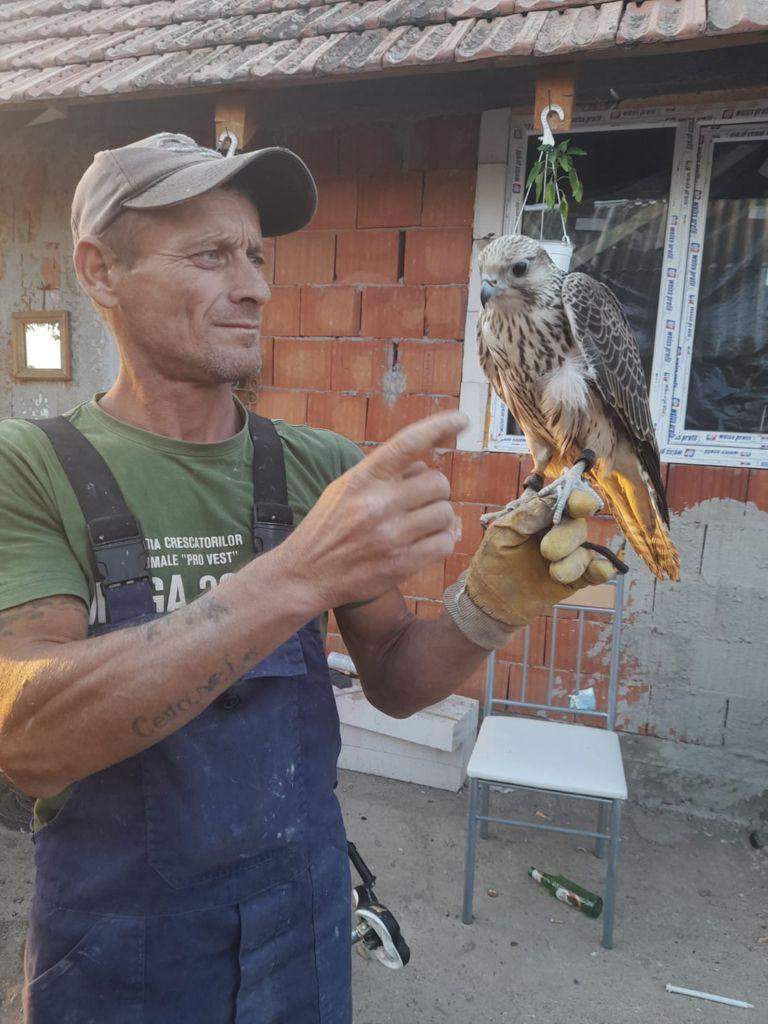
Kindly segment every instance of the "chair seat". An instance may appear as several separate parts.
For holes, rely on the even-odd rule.
[[[602,729],[519,716],[493,715],[485,718],[466,771],[470,778],[552,791],[623,800],[628,796],[618,736],[613,732]]]

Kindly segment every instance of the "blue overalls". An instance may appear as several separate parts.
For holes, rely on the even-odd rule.
[[[340,741],[338,719],[319,628],[312,622],[249,671],[188,724],[141,753],[75,783],[63,809],[33,836],[36,876],[25,958],[25,1024],[340,1024],[351,1022],[350,879],[345,832],[334,790]],[[89,629],[90,636],[156,618],[147,576],[114,586],[114,563],[136,551],[136,538],[127,534],[124,503],[113,478],[100,492],[102,513],[106,492],[112,503],[109,516],[95,517],[91,481],[81,502],[104,585],[108,625]],[[39,427],[56,422],[72,447],[68,466],[64,445],[55,445],[65,470],[104,480],[105,463],[81,434],[75,440],[58,419],[36,422]],[[255,481],[265,468],[263,438],[270,428],[273,464],[275,428],[251,414]],[[270,520],[270,506],[254,497],[254,543],[259,553],[259,526]],[[85,469],[82,442],[90,449]]]

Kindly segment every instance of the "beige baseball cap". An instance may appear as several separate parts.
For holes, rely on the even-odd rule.
[[[150,210],[173,206],[233,180],[252,198],[260,214],[262,233],[266,237],[286,234],[300,229],[309,223],[317,207],[317,188],[309,168],[296,154],[285,148],[271,147],[229,156],[199,145],[187,135],[162,132],[115,149],[97,152],[77,185],[72,202],[71,223],[74,242],[86,234],[99,234],[111,224],[124,209]]]

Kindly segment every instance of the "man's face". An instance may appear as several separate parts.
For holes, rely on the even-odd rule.
[[[230,382],[256,374],[261,364],[260,335],[261,309],[271,294],[264,275],[264,252],[258,212],[250,199],[233,190],[217,189],[186,202],[142,217],[136,243],[136,258],[131,266],[120,270],[114,289],[118,300],[112,318],[125,361],[138,373],[152,372],[174,381],[204,383]]]

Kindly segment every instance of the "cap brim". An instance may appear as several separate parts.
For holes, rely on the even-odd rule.
[[[173,206],[205,193],[228,182],[234,182],[250,196],[259,211],[262,233],[266,237],[281,235],[300,230],[311,221],[317,206],[317,188],[311,173],[305,163],[292,151],[279,147],[271,147],[220,159],[209,159],[179,169],[139,195],[123,202],[122,207],[132,209],[156,209]]]

